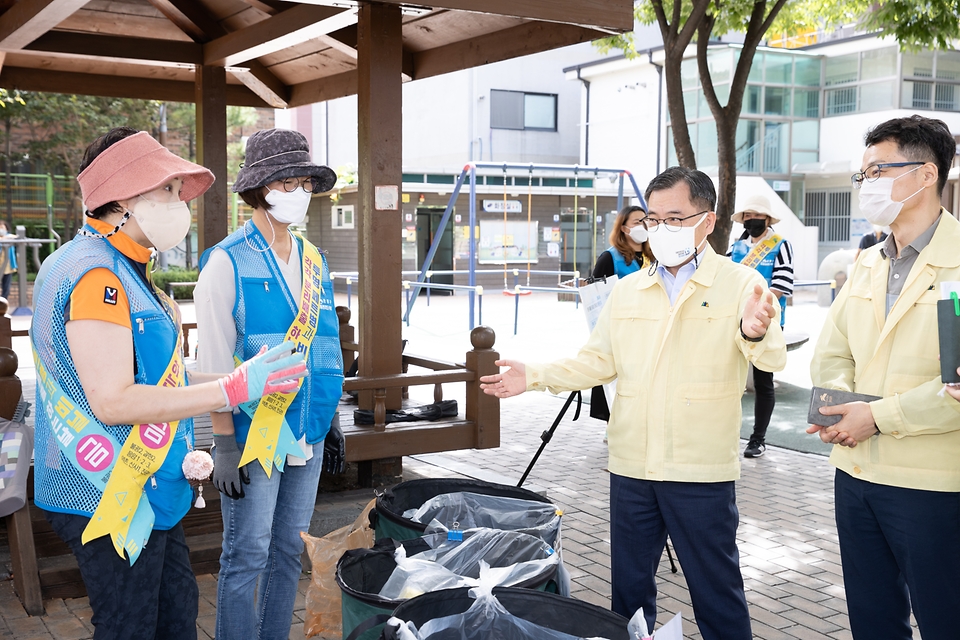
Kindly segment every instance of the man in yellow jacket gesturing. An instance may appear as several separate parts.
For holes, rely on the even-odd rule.
[[[780,310],[760,273],[717,255],[706,241],[715,224],[715,190],[709,177],[701,172],[673,166],[654,178],[645,191],[650,210],[643,220],[657,265],[631,274],[617,283],[587,343],[576,357],[538,366],[507,360],[497,362],[508,370],[481,379],[485,393],[505,398],[530,390],[584,390],[617,378],[617,392],[608,427],[613,610],[629,618],[642,606],[649,629],[653,629],[657,611],[655,574],[669,533],[687,578],[697,622],[704,640],[749,640],[752,636],[736,544],[738,520],[734,484],[739,475],[740,402],[750,361],[767,371],[779,371],[785,366],[786,348],[778,317]]]
[[[830,459],[836,468],[835,506],[848,611],[853,637],[860,640],[913,638],[909,618],[911,605],[924,640],[960,638],[960,404],[943,393],[938,357],[937,302],[942,281],[960,281],[960,223],[939,204],[957,144],[942,121],[915,116],[887,121],[868,132],[861,170],[852,177],[863,215],[874,225],[891,227],[889,238],[861,253],[825,321],[810,369],[814,385],[883,397],[879,400],[821,408],[823,414],[843,416],[833,427],[812,426],[807,430],[835,446]]]

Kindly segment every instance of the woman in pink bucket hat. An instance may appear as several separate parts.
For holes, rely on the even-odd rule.
[[[204,193],[215,179],[209,170],[171,154],[147,133],[120,126],[97,139],[87,148],[78,178],[86,211],[86,225],[53,262],[37,294],[31,337],[38,377],[35,458],[35,499],[56,532],[74,551],[88,593],[96,639],[195,639],[199,595],[180,521],[193,503],[193,492],[183,467],[204,466],[203,458],[189,453],[193,443],[192,416],[295,388],[306,367],[289,344],[258,354],[228,375],[186,373],[182,356],[179,307],[152,283],[150,264],[154,252],[174,248],[185,238],[193,221],[186,202]]]

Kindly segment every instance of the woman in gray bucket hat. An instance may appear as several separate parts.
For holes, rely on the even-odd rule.
[[[215,483],[224,496],[221,501],[224,535],[218,584],[216,634],[218,640],[287,639],[301,570],[302,532],[309,529],[324,459],[324,441],[329,431],[340,436],[333,452],[342,452],[342,439],[335,415],[342,389],[343,371],[332,285],[326,261],[316,247],[288,227],[303,222],[312,196],[330,190],[338,179],[330,168],[312,163],[306,138],[296,131],[273,129],[254,133],[246,144],[246,156],[233,188],[255,210],[250,222],[204,253],[195,297],[199,336],[198,365],[201,371],[219,370],[273,345],[292,340],[306,356],[308,375],[293,393],[268,395],[261,402],[211,414],[214,434]],[[342,466],[342,455],[328,457],[326,469]]]

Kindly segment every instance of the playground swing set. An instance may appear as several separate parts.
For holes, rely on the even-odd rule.
[[[476,316],[475,307],[477,263],[477,194],[476,189],[478,169],[499,169],[503,171],[503,216],[504,230],[502,238],[503,249],[503,294],[515,298],[515,307],[519,307],[519,298],[535,291],[546,292],[570,292],[560,286],[563,275],[573,276],[575,288],[579,283],[580,271],[540,271],[532,269],[530,260],[526,265],[526,285],[518,284],[520,269],[514,268],[514,285],[511,289],[508,283],[508,269],[506,257],[506,243],[508,235],[508,170],[524,170],[528,171],[527,216],[527,246],[528,258],[531,245],[535,245],[536,238],[531,238],[534,171],[574,174],[573,241],[574,257],[578,248],[579,183],[581,174],[593,175],[593,203],[591,255],[596,255],[597,204],[598,200],[597,181],[599,174],[615,174],[618,179],[617,210],[623,209],[625,180],[628,179],[641,206],[646,207],[646,203],[633,175],[629,170],[573,165],[497,163],[486,162],[472,162],[465,166],[458,177],[416,281],[408,285],[412,290],[407,298],[407,306],[403,321],[408,323],[411,312],[421,289],[438,286],[425,282],[432,273],[430,267],[440,244],[443,232],[449,222],[457,199],[465,183],[469,177],[469,254],[468,285],[442,285],[442,288],[467,290],[469,303],[469,328],[474,329]],[[556,274],[558,278],[558,287],[541,287],[531,286],[531,274]]]

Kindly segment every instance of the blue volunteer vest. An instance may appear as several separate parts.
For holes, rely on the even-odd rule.
[[[772,277],[776,259],[782,245],[785,240],[781,240],[760,262],[755,269],[765,278],[768,288],[772,281]],[[730,257],[734,262],[739,263],[748,255],[753,247],[746,239],[739,240],[733,244]],[[783,328],[785,320],[786,297],[782,295],[779,299],[781,310],[780,324]]]
[[[130,305],[137,384],[156,385],[165,371],[177,344],[180,327],[123,254],[103,239],[78,236],[67,244],[65,251],[50,269],[36,302],[30,336],[41,362],[69,397],[90,416],[95,418],[76,373],[66,336],[64,312],[74,288],[84,274],[93,269],[106,268],[119,278]],[[46,413],[38,403],[35,426],[35,501],[38,506],[50,511],[92,516],[102,495],[60,452]],[[182,462],[193,441],[193,419],[185,418],[180,421],[164,463],[144,487],[156,517],[154,529],[168,531],[180,521],[192,505],[193,491],[182,472]],[[99,424],[123,446],[133,425],[107,425]]]
[[[204,268],[212,249],[219,248],[226,252],[234,265],[236,300],[234,309],[237,337],[235,353],[242,361],[254,357],[263,345],[272,347],[282,343],[298,309],[298,292],[290,292],[266,241],[254,225],[250,222],[201,255],[200,268]],[[321,302],[317,332],[311,344],[308,362],[308,376],[284,417],[297,440],[306,435],[307,444],[316,444],[325,438],[342,394],[343,368],[339,336],[339,321],[334,308],[332,284],[324,257]],[[238,442],[245,443],[252,418],[242,411],[233,414],[235,431]],[[304,239],[294,236],[299,246],[302,263]]]
[[[613,260],[615,272],[619,279],[621,279],[630,274],[639,271],[641,267],[642,258],[642,254],[638,254],[634,261],[628,265],[623,256],[616,248],[611,246],[606,251],[611,254]]]

